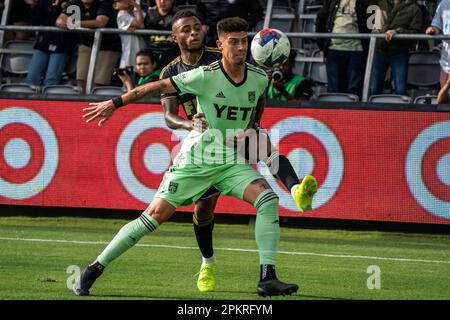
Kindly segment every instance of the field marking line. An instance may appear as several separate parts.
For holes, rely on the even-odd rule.
[[[438,260],[414,259],[407,258],[387,257],[351,255],[327,254],[323,253],[288,251],[278,251],[279,254],[294,255],[301,255],[325,257],[336,258],[365,259],[397,261],[406,262],[416,262],[441,264],[450,264],[450,261]],[[110,242],[102,241],[82,241],[72,240],[50,239],[24,238],[20,238],[0,237],[0,240],[9,241],[17,241],[40,242],[60,243],[83,244],[95,245],[100,244],[107,244]],[[142,247],[169,248],[170,249],[198,250],[198,247],[176,246],[170,245],[148,244],[138,244],[135,246]],[[251,252],[258,253],[257,249],[228,248],[227,248],[215,248],[215,250],[242,252]]]

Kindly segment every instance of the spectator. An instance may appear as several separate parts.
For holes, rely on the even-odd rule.
[[[384,81],[388,67],[391,67],[393,79],[394,79],[395,93],[401,95],[407,95],[407,82],[409,58],[409,51],[414,50],[417,40],[395,40],[395,34],[420,33],[422,26],[422,12],[415,2],[415,0],[380,0],[378,4],[382,15],[381,20],[381,28],[374,28],[373,32],[385,33],[385,39],[377,39],[376,52],[374,57],[370,89],[372,95],[383,93]]]
[[[156,7],[150,8],[144,20],[145,28],[147,29],[171,31],[172,23],[172,19],[177,10],[174,4],[174,0],[156,0]],[[178,46],[173,42],[171,34],[166,35],[152,35],[146,38],[146,44],[148,49],[150,49],[158,61],[160,66],[164,66],[180,54],[179,51]]]
[[[366,58],[368,48],[368,40],[352,39],[318,39],[317,41],[320,51],[321,57],[325,60],[328,83],[328,92],[337,92],[357,94],[361,98]],[[369,33],[370,31],[367,25],[369,17],[367,8],[377,0],[326,0],[323,6],[318,13],[316,21],[316,32],[339,33]]]
[[[113,28],[117,29],[117,11],[114,11],[111,0],[70,0],[63,9],[63,11],[58,18],[56,23],[58,27],[68,28],[68,20],[69,16],[73,11],[68,12],[67,9],[71,6],[76,6],[80,9],[81,17],[80,26],[86,28]],[[119,35],[115,34],[103,34],[100,49],[98,54],[94,80],[95,86],[108,85],[110,84],[113,69],[120,58],[121,54],[121,44]],[[81,87],[84,92],[86,89],[86,83],[94,38],[93,34],[87,33],[80,33],[78,52],[76,78],[77,85]]]
[[[294,74],[293,69],[295,65],[295,59],[298,51],[292,49],[288,58],[288,60],[283,63],[278,71],[280,73],[274,75],[273,71],[269,71],[271,80],[267,93],[267,99],[272,100],[279,100],[283,101],[292,100],[309,100],[313,94],[311,83],[311,81],[300,75]]]
[[[115,0],[114,5],[114,9],[118,10],[117,20],[118,28],[124,30],[131,32],[137,29],[144,29],[144,18],[142,10],[139,4],[137,4],[135,0]],[[136,53],[140,51],[145,45],[145,44],[141,36],[121,34],[122,53],[120,63],[120,68],[123,68],[127,66],[135,66],[135,61]]]
[[[159,80],[160,70],[157,66],[157,63],[155,58],[150,51],[146,50],[141,50],[136,55],[136,59],[135,63],[136,67],[135,79],[133,80],[131,74],[124,70],[124,72],[118,72],[117,75],[120,79],[127,89],[127,92],[133,89],[138,86],[151,82]]]
[[[441,90],[438,95],[438,104],[448,103],[448,91],[450,84],[450,76],[449,78],[450,70],[450,40],[443,40],[442,43],[441,56],[440,60],[441,70],[440,78]],[[432,21],[431,26],[426,29],[426,33],[430,35],[440,34],[442,33],[446,35],[450,34],[450,15],[446,12],[450,11],[450,0],[442,0],[437,8],[436,12]]]
[[[32,8],[36,5],[37,0],[12,0],[10,9],[9,14],[8,24],[11,25],[22,26],[31,25],[31,12]],[[5,33],[5,37],[4,41],[21,40],[27,40],[31,37],[31,33],[27,31],[9,31]]]
[[[237,0],[233,1],[227,0],[197,0],[197,13],[199,16],[207,34],[205,44],[208,46],[216,47],[217,33],[216,26],[219,21],[225,18],[237,16],[246,20],[249,24],[249,30],[253,30],[261,19],[262,21],[264,14],[264,8],[261,0]]]
[[[29,66],[26,83],[34,85],[54,85],[60,83],[66,65],[71,56],[74,52],[76,48],[76,35],[71,33],[39,32],[37,36],[32,59]],[[32,11],[32,25],[54,26],[57,18],[60,14],[62,10],[62,5],[69,0],[38,0]]]

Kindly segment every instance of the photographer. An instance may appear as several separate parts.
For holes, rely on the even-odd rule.
[[[132,67],[120,68],[115,70],[114,74],[119,77],[119,78],[126,87],[128,92],[136,87],[147,83],[159,80],[160,70],[152,53],[148,51],[142,50],[137,53],[135,61],[136,63],[136,73],[133,73]]]
[[[309,100],[313,94],[311,83],[311,81],[302,76],[293,73],[293,69],[295,65],[295,58],[298,52],[292,49],[288,58],[281,66],[280,69],[272,69],[267,72],[271,80],[267,92],[267,99],[272,100],[279,100],[283,101],[292,100]]]

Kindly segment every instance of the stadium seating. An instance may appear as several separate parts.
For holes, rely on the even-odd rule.
[[[275,6],[273,8],[272,14],[272,18],[270,23],[270,27],[273,28],[278,29],[285,32],[289,32],[292,31],[293,25],[296,18],[296,16],[293,8],[289,7],[285,7]]]
[[[34,45],[34,41],[20,41],[11,41],[7,42],[4,46],[4,52],[1,58],[1,70],[5,73],[7,82],[21,82],[23,78],[28,72],[28,67],[32,57],[32,53]]]
[[[105,86],[103,87],[94,87],[91,92],[91,94],[97,95],[116,96],[121,95],[126,92],[120,87]]]
[[[357,95],[345,93],[322,93],[312,100],[317,101],[322,101],[341,102],[357,102],[359,101],[359,97]]]
[[[44,94],[81,94],[83,90],[79,87],[67,85],[49,85],[43,87],[42,92]]]
[[[326,86],[328,82],[325,63],[322,61],[314,61],[308,64],[308,75],[313,82],[313,88],[316,95],[321,93],[326,92]],[[313,54],[313,58],[320,58],[320,51],[316,50]]]
[[[435,95],[428,95],[424,96],[419,96],[414,99],[414,103],[417,104],[437,104],[437,96]]]
[[[38,86],[28,85],[30,84],[18,83],[13,83],[9,84],[6,84],[0,85],[0,91],[3,92],[7,92],[26,93],[35,94],[39,93],[40,89]]]
[[[426,94],[437,94],[439,85],[440,69],[439,58],[440,60],[440,54],[436,52],[424,51],[418,51],[414,52],[411,52],[409,61],[408,72],[408,76],[409,96],[415,97]]]
[[[389,103],[404,104],[408,104],[412,103],[412,99],[408,96],[392,94],[381,94],[377,95],[373,95],[369,97],[368,102],[377,103]]]

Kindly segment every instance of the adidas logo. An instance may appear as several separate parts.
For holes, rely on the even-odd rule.
[[[218,98],[226,98],[223,92],[221,91],[215,96]]]

